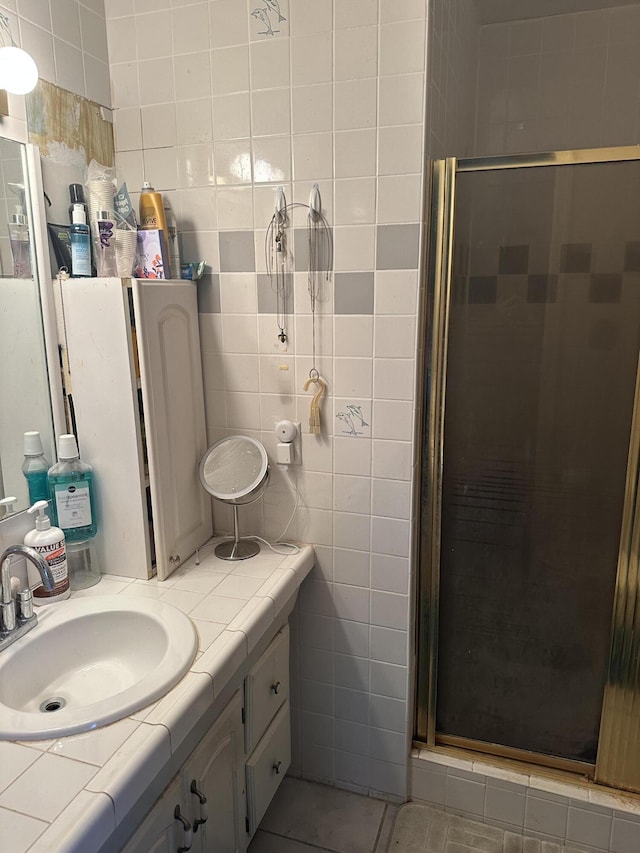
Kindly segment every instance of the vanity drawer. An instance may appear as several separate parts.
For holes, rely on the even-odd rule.
[[[246,764],[247,799],[249,824],[249,834],[253,835],[266,811],[276,791],[290,766],[291,757],[290,709],[288,699],[279,710],[264,736]]]
[[[270,722],[282,704],[289,696],[289,628],[287,624],[276,636],[247,676],[245,686],[245,753],[250,754],[266,730]]]

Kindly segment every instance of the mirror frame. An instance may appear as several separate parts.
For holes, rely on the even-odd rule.
[[[201,459],[199,467],[199,476],[202,487],[215,498],[228,504],[243,505],[258,499],[266,487],[269,477],[269,460],[265,449],[261,442],[249,436],[239,434],[235,434],[221,438],[208,448]],[[205,468],[214,451],[226,443],[235,439],[241,439],[251,444],[259,451],[262,462],[259,476],[246,487],[234,493],[225,493],[214,490],[205,477]]]
[[[28,199],[31,212],[37,275],[40,298],[46,367],[48,378],[54,435],[54,455],[56,438],[67,431],[61,376],[59,364],[58,339],[48,240],[47,224],[44,208],[44,191],[39,147],[30,143],[25,143],[25,149],[28,174]]]
[[[52,431],[52,462],[56,459],[56,437],[67,431],[61,375],[59,365],[58,338],[46,218],[44,206],[44,191],[39,147],[26,141],[26,126],[16,120],[9,120],[6,126],[3,119],[0,129],[0,137],[18,143],[24,147],[23,162],[27,172],[25,187],[26,200],[29,213],[35,278],[38,290],[42,328],[44,361],[51,413]],[[13,528],[12,519],[26,518],[26,506],[0,522],[7,536],[13,535],[5,528]]]

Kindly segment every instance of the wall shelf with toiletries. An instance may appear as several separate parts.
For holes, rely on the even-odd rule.
[[[197,473],[199,460],[207,447],[197,309],[196,287],[192,282],[167,280],[154,282],[115,278],[72,279],[62,282],[62,297],[77,430],[80,446],[95,468],[100,537],[95,541],[102,572],[146,579],[157,573],[160,580],[168,576],[212,534],[211,508],[208,496],[199,487]]]

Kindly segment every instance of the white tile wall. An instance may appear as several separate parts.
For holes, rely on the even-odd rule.
[[[59,86],[107,107],[111,107],[104,0],[16,0],[12,2],[0,2],[0,11],[9,17],[12,35],[17,43],[32,54],[37,64],[40,77]]]
[[[210,441],[233,429],[260,437],[271,454],[275,451],[274,422],[286,416],[303,422],[302,464],[285,475],[276,468],[264,500],[241,513],[241,525],[272,537],[281,533],[293,509],[295,482],[305,503],[296,513],[288,535],[319,543],[319,564],[301,592],[295,706],[294,766],[302,775],[402,798],[406,792],[408,741],[409,533],[418,278],[416,269],[376,271],[378,228],[414,226],[421,221],[427,0],[279,1],[285,21],[274,20],[275,36],[259,35],[265,24],[250,13],[260,4],[230,0],[151,2],[106,0],[106,14],[119,167],[131,188],[145,175],[169,195],[178,220],[184,260],[206,259],[211,270],[205,307],[222,313],[200,315]],[[307,277],[303,266],[293,279],[295,309],[287,319],[287,347],[278,342],[275,314],[258,313],[272,292],[263,293],[264,235],[275,201],[274,186],[284,184],[288,202],[307,202],[312,181],[320,181],[323,207],[333,231],[336,270],[354,293],[340,293],[335,308],[366,313],[334,313],[334,280],[322,284],[318,306],[317,366],[329,383],[320,438],[308,434],[309,395],[301,389],[311,366],[311,324]],[[225,234],[225,255],[233,240],[252,234],[256,261],[235,272],[219,271],[218,240]],[[350,404],[360,405],[366,424],[354,438],[336,416]],[[229,514],[214,511],[217,524],[229,524]],[[358,738],[348,736],[346,722],[358,725]],[[305,228],[305,217],[295,213],[296,228]]]
[[[430,804],[454,813],[499,826],[510,831],[594,853],[635,853],[640,847],[640,806],[637,799],[589,784],[579,787],[518,772],[509,771],[489,764],[453,758],[447,755],[415,750],[411,763],[411,800]]]
[[[306,423],[309,400],[300,387],[310,368],[310,324],[306,274],[295,275],[295,317],[290,316],[287,351],[277,342],[274,316],[258,313],[258,284],[254,270],[220,273],[218,239],[220,232],[253,232],[257,271],[263,270],[262,244],[276,185],[285,182],[288,201],[307,201],[311,181],[320,180],[325,211],[334,229],[336,272],[374,273],[374,314],[334,314],[333,280],[323,287],[319,307],[318,366],[330,383],[321,438],[303,434],[302,463],[288,478],[276,470],[266,500],[243,513],[243,525],[273,537],[281,532],[294,506],[293,480],[304,498],[288,534],[318,543],[318,565],[302,591],[294,623],[299,645],[294,686],[294,768],[304,776],[402,798],[407,789],[410,604],[410,493],[413,474],[413,418],[418,270],[376,269],[378,226],[420,223],[424,154],[472,154],[478,26],[471,0],[373,0],[280,2],[286,20],[273,38],[260,34],[252,4],[231,0],[104,0],[5,0],[16,39],[33,51],[44,78],[108,106],[113,98],[119,166],[131,187],[150,177],[172,200],[182,234],[183,257],[207,259],[212,273],[210,308],[217,303],[222,313],[202,313],[201,326],[210,440],[234,429],[259,436],[273,454],[273,423],[285,415]],[[476,142],[478,154],[524,149],[551,139],[579,145],[637,141],[640,21],[635,6],[481,28]],[[431,769],[425,784],[430,800],[475,814],[580,843],[585,833],[604,844],[609,818],[555,800],[458,772]],[[357,438],[345,436],[334,417],[340,406],[353,397],[367,408],[370,432]],[[614,816],[609,827],[619,853],[632,850],[634,819]],[[195,589],[171,590],[177,606],[188,606]],[[107,45],[112,92],[107,91]],[[231,589],[220,603],[233,606]],[[425,116],[426,57],[429,67]]]

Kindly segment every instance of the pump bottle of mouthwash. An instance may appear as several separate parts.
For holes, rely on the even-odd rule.
[[[49,494],[55,524],[63,530],[67,542],[85,540],[94,537],[97,531],[97,525],[93,487],[93,472],[92,467],[80,460],[76,439],[72,434],[60,435],[58,442],[58,462],[51,467],[48,472]]]

